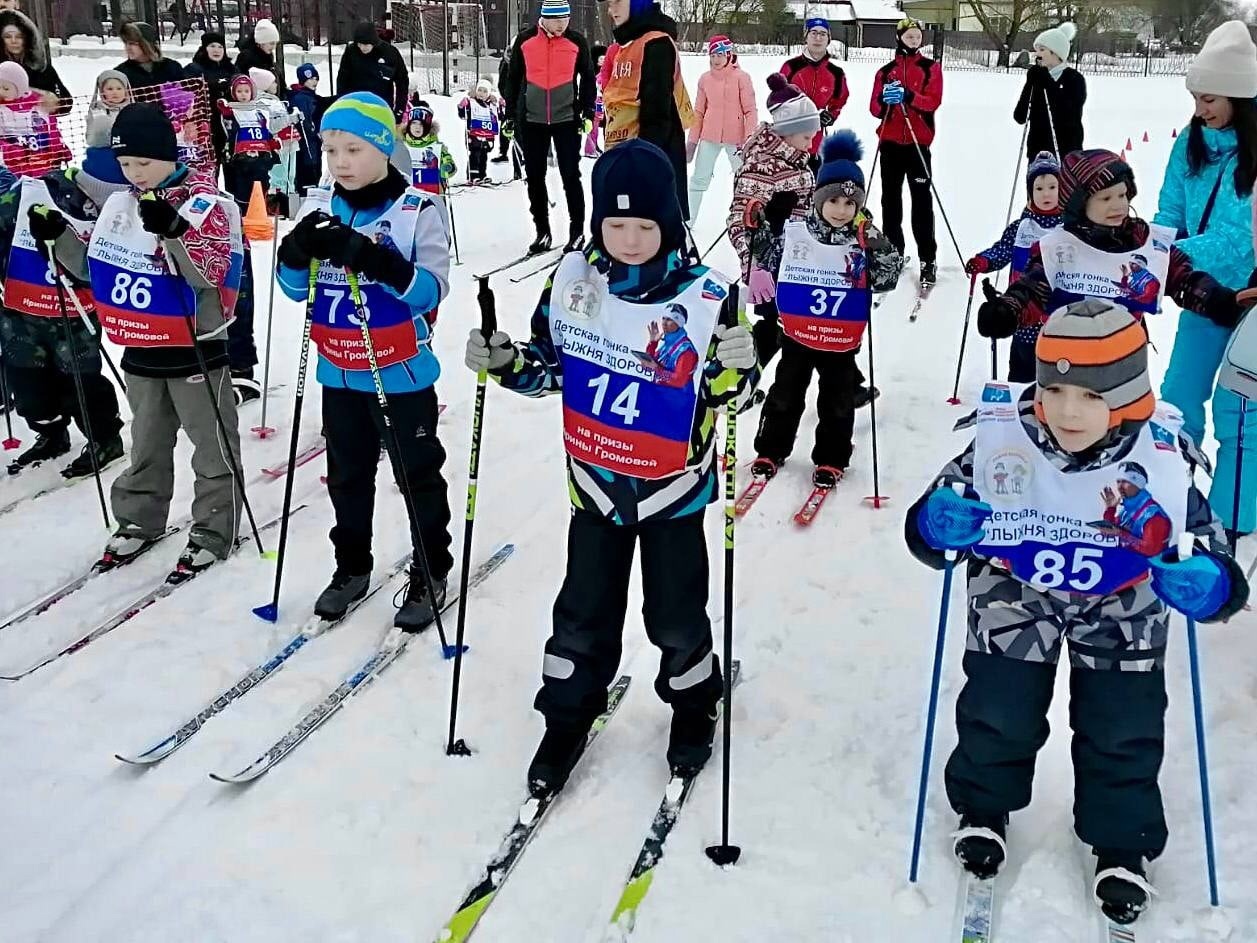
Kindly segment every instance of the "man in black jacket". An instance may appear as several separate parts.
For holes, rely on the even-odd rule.
[[[1014,112],[1014,119],[1019,124],[1029,123],[1027,138],[1027,158],[1032,160],[1039,152],[1046,151],[1056,154],[1059,160],[1071,152],[1083,149],[1083,131],[1082,114],[1087,92],[1085,79],[1079,72],[1065,64],[1075,32],[1074,24],[1067,22],[1041,33],[1035,40],[1035,63],[1027,71],[1026,83]]]
[[[338,70],[335,90],[338,97],[355,92],[369,92],[377,95],[390,105],[399,124],[403,123],[408,110],[409,76],[403,58],[394,46],[380,39],[375,24],[363,21],[355,27],[352,44],[347,46]]]

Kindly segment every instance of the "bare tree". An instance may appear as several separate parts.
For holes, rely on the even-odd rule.
[[[999,67],[1007,67],[1012,47],[1022,29],[1043,22],[1049,10],[1055,6],[1050,0],[966,0],[967,4],[982,27],[985,34],[999,46]]]
[[[1198,47],[1211,30],[1227,19],[1240,13],[1239,5],[1225,0],[1142,0],[1140,5],[1152,15],[1157,33],[1167,41],[1180,43],[1186,47]]]
[[[1073,47],[1076,58],[1080,61],[1087,38],[1117,28],[1121,19],[1117,4],[1076,1],[1055,4],[1055,12],[1062,22],[1069,20],[1075,24],[1077,34]]]

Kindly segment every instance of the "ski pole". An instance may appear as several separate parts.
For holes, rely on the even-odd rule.
[[[905,106],[901,103],[899,107],[902,112],[920,162],[934,197],[937,202],[950,238],[962,266],[966,261],[956,238],[949,219],[933,178],[931,170],[925,159],[924,153],[919,142]]]
[[[1187,616],[1186,620],[1197,748],[1206,857],[1211,906],[1219,906],[1219,898],[1216,865],[1216,855],[1213,829],[1203,706],[1202,687],[1200,677],[1196,624],[1193,618]],[[1179,559],[1186,560],[1192,555],[1194,538],[1189,532],[1180,535],[1178,543]]]
[[[250,429],[261,440],[275,434],[276,430],[267,425],[267,417],[269,394],[269,381],[271,361],[274,303],[277,286],[277,258],[279,238],[279,216],[277,211],[273,220],[272,247],[266,334],[266,350],[264,364],[261,415],[260,424]]]
[[[945,552],[944,575],[929,700],[918,793],[909,879],[912,884],[917,881],[926,800],[941,676],[942,662],[945,646],[947,620],[954,572],[958,554],[953,549]],[[960,495],[964,495],[964,484],[957,482],[952,484],[953,490]]]
[[[430,570],[429,560],[409,484],[408,474],[402,460],[400,446],[391,415],[391,410],[383,384],[368,321],[369,317],[361,294],[357,275],[346,268],[346,275],[352,301],[360,322],[361,333],[385,430],[385,446],[389,454],[403,497],[429,596],[432,601],[436,626],[444,657],[448,659],[455,657],[456,651],[448,644]]]
[[[1017,154],[1014,173],[1006,215],[1005,230],[1011,222],[1020,176],[1021,163],[1028,138],[1029,124],[1029,116],[1024,126],[1020,144]]]
[[[883,502],[890,500],[880,492],[879,466],[877,438],[876,396],[873,317],[873,301],[871,287],[871,280],[868,276],[869,267],[866,259],[865,270],[865,278],[867,290],[867,313],[868,365],[870,397],[869,404],[870,414],[871,446],[873,469],[873,494],[864,498],[865,502],[870,503],[874,509],[880,509]]]
[[[732,687],[734,598],[734,568],[737,447],[737,410],[730,405],[726,409],[724,533],[725,540],[723,616],[723,727],[721,843],[706,848],[705,853],[712,862],[720,866],[736,864],[742,849],[729,841],[731,759]],[[733,283],[723,316],[727,328],[739,324],[744,313],[738,283]]]
[[[1231,526],[1227,530],[1232,555],[1236,555],[1239,533],[1239,518],[1241,498],[1241,487],[1243,467],[1244,436],[1248,399],[1240,396],[1240,413],[1238,421],[1235,481],[1233,496]]]
[[[462,552],[462,569],[460,579],[460,605],[457,619],[447,754],[453,756],[468,756],[472,753],[463,739],[455,739],[459,697],[471,561],[472,544],[478,485],[478,472],[483,424],[484,407],[488,377],[486,369],[477,373],[469,458],[465,527]],[[479,283],[478,299],[481,315],[481,333],[487,345],[497,329],[495,297],[490,287],[488,278],[480,278]]]
[[[442,194],[445,200],[447,210],[450,220],[450,224],[452,240],[455,256],[455,265],[461,265],[461,260],[459,252],[458,242],[452,195],[447,187],[443,187]]]
[[[12,414],[15,403],[10,400],[7,378],[7,369],[4,351],[0,347],[0,401],[4,408],[6,428],[6,438],[2,441],[3,449],[7,451],[14,450],[21,446],[21,441],[13,436]]]
[[[308,370],[308,357],[312,326],[312,314],[317,292],[316,283],[319,264],[318,260],[311,260],[309,282],[302,339],[300,349],[292,425],[290,436],[288,463],[289,472],[286,476],[277,555],[277,563],[271,603],[252,609],[254,613],[264,620],[273,623],[277,622],[279,601],[288,540],[288,526],[294,483],[298,440],[301,423],[306,379]]]
[[[89,410],[81,375],[82,368],[77,344],[73,336],[72,325],[69,315],[64,287],[59,280],[54,279],[57,290],[63,330],[71,355],[73,380],[88,451],[102,515],[106,529],[112,529],[107,502],[104,493],[97,451],[98,444],[92,429]],[[55,241],[49,240],[43,243],[49,259],[55,259]]]
[[[56,267],[56,276],[61,282],[72,305],[85,327],[96,342],[96,347],[121,391],[125,394],[127,389],[125,381],[105,347],[96,325],[85,310],[59,260],[53,260]]]
[[[959,405],[961,401],[958,396],[958,390],[962,369],[964,355],[967,344],[967,335],[970,323],[972,308],[976,290],[977,273],[975,271],[971,278],[962,331],[962,338],[958,358],[953,392],[947,401],[950,405]],[[992,342],[992,366],[994,379],[996,351],[994,339]]]
[[[698,260],[701,263],[704,258],[727,236],[729,229],[728,225],[727,225],[718,236],[711,244],[706,251],[699,255]]]
[[[1047,114],[1049,126],[1053,144],[1053,149],[1058,161],[1063,160],[1063,155],[1061,154],[1050,103],[1046,88],[1042,89],[1044,100],[1045,110]]]

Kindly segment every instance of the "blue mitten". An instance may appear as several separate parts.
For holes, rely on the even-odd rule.
[[[1169,550],[1160,556],[1148,559],[1152,574],[1152,590],[1165,604],[1198,622],[1214,617],[1231,596],[1231,580],[1225,567],[1210,555],[1202,554],[1181,561],[1177,550]]]
[[[902,84],[896,81],[884,85],[881,95],[881,100],[884,105],[895,106],[901,104],[904,100],[904,90]]]
[[[951,488],[941,487],[933,491],[919,509],[917,519],[918,531],[927,544],[937,550],[946,551],[952,550],[961,551],[967,550],[979,543],[983,536],[983,525],[993,512],[989,504],[956,494]]]

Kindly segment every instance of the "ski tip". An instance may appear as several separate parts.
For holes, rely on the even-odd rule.
[[[741,850],[740,846],[725,844],[708,846],[705,851],[708,858],[718,866],[724,867],[736,864],[740,858]]]
[[[465,644],[461,646],[447,644],[443,646],[443,656],[445,660],[453,660],[457,655],[461,653],[465,654],[469,650],[470,646]]]
[[[267,604],[265,605],[253,608],[253,613],[265,621],[272,623],[278,622],[278,607],[274,604]]]

